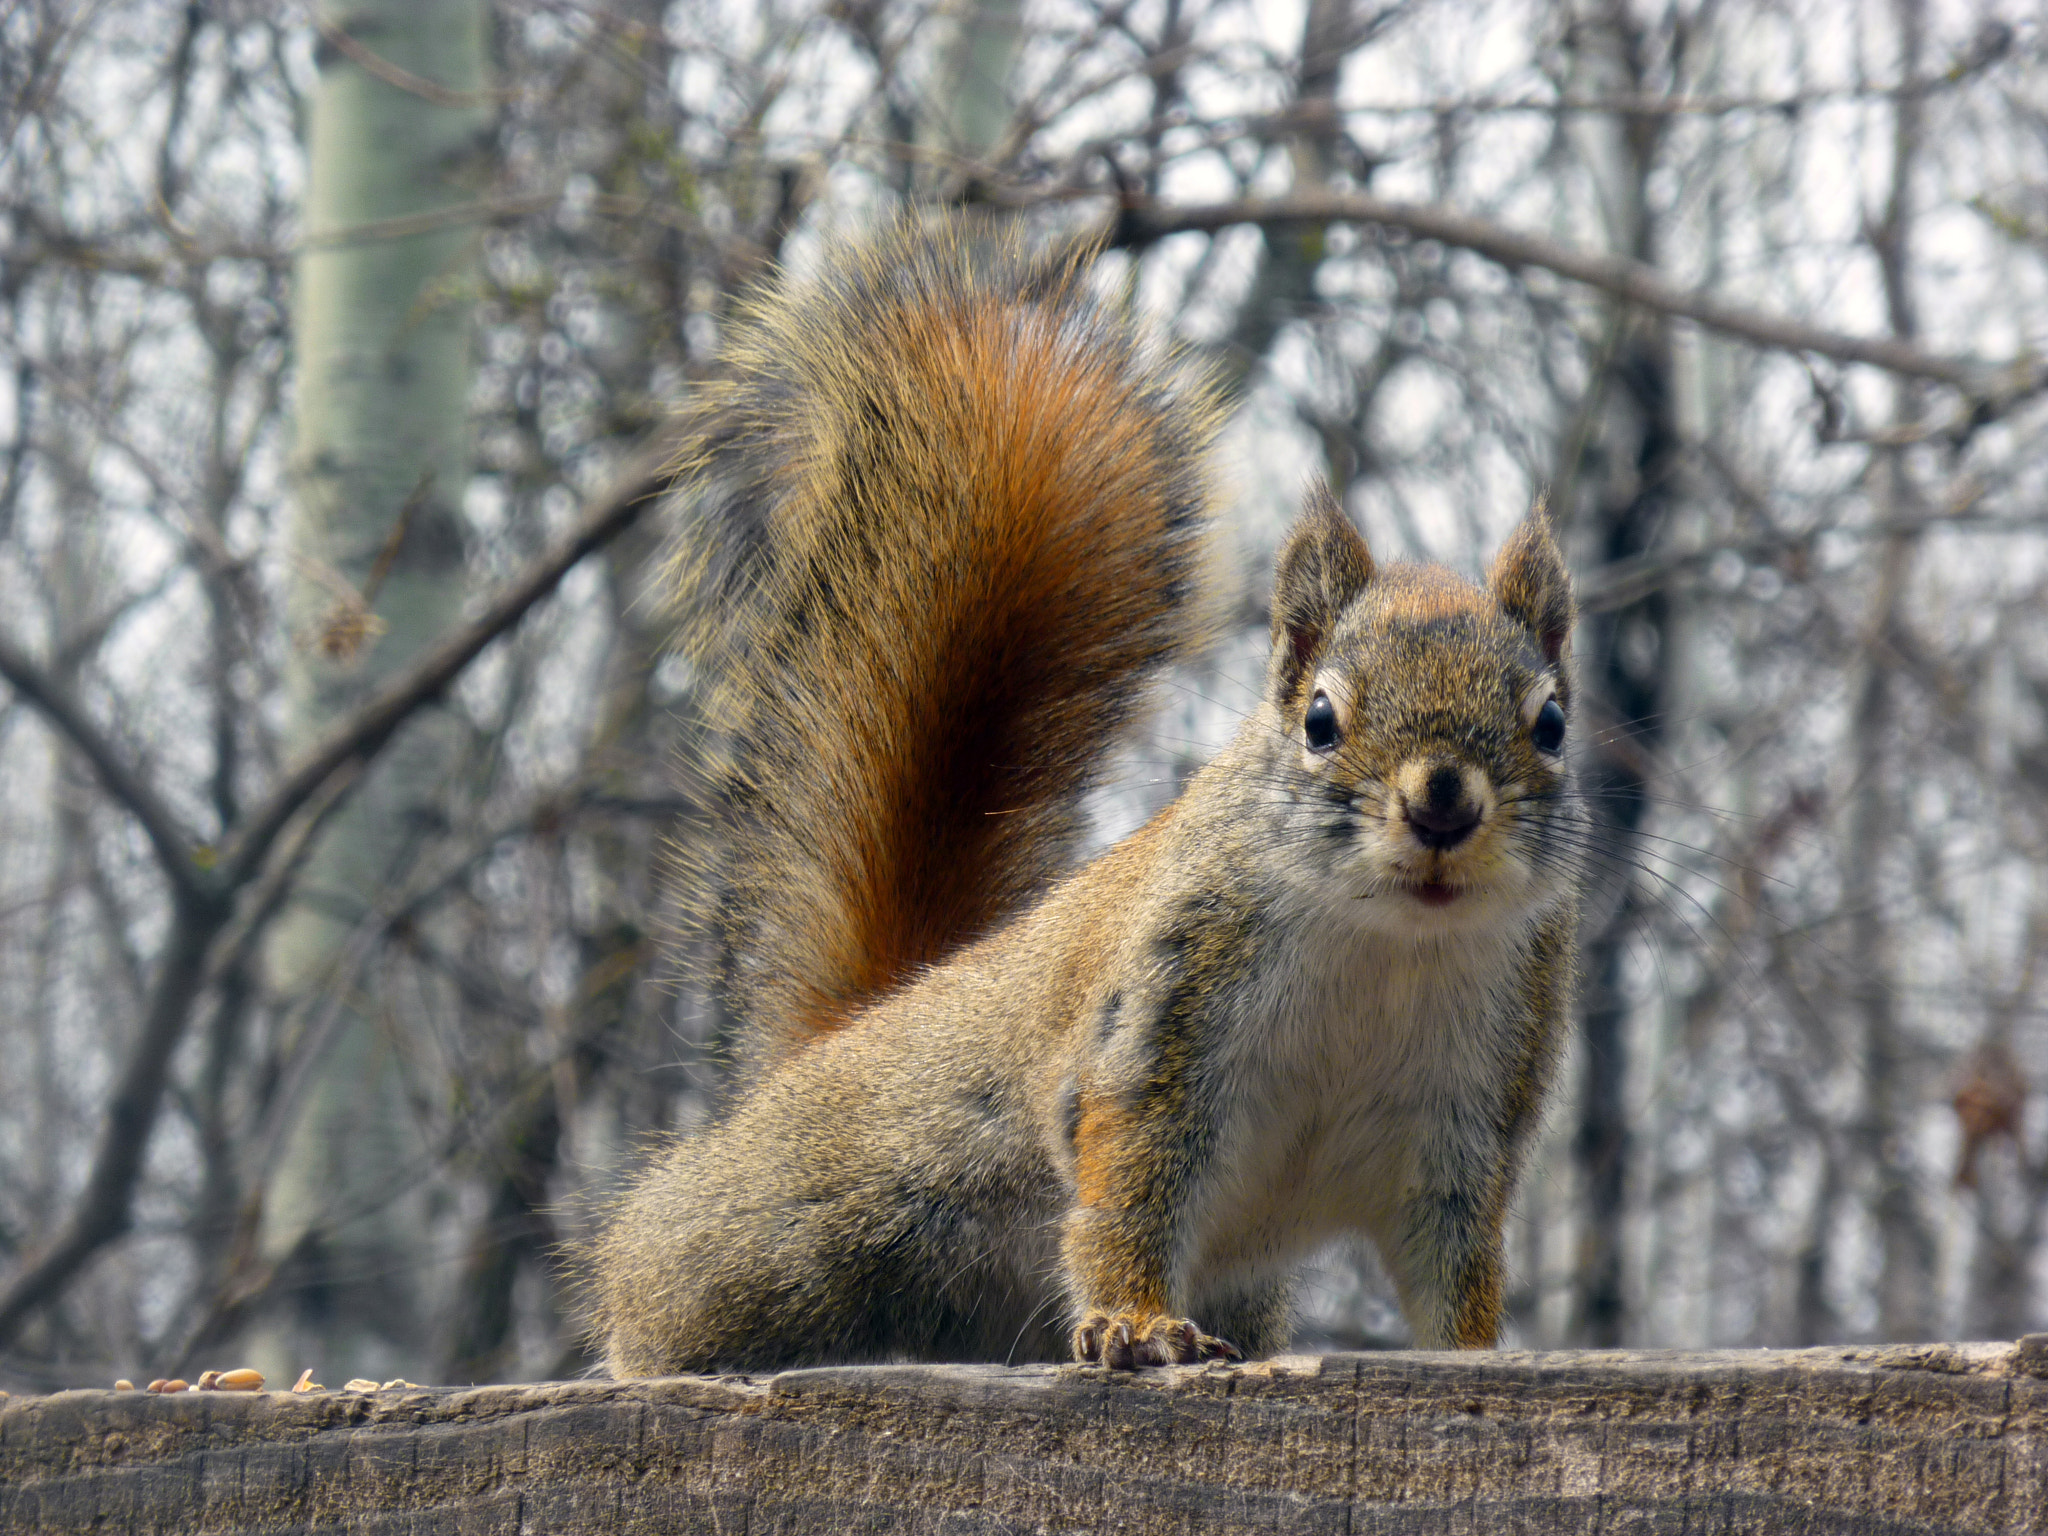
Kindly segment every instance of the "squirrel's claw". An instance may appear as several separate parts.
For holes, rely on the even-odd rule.
[[[1229,1341],[1204,1333],[1193,1320],[1157,1314],[1145,1315],[1129,1313],[1112,1315],[1097,1311],[1084,1316],[1073,1334],[1073,1358],[1084,1364],[1101,1364],[1111,1369],[1133,1369],[1143,1366],[1190,1363],[1214,1359],[1243,1360],[1243,1352]]]

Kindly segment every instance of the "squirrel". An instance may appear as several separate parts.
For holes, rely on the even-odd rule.
[[[1578,802],[1564,748],[1574,704],[1571,583],[1539,501],[1475,586],[1442,566],[1378,563],[1326,487],[1313,488],[1277,559],[1263,694],[1228,744],[1143,828],[1077,869],[1083,798],[1164,668],[1199,649],[1218,399],[1212,386],[1090,285],[1090,252],[1032,253],[1016,236],[909,221],[827,253],[815,277],[750,300],[725,352],[729,375],[685,407],[675,486],[683,637],[722,739],[710,904],[724,1000],[739,1022],[740,1088],[707,1128],[672,1140],[612,1205],[585,1258],[595,1329],[612,1375],[724,1372],[881,1360],[1074,1360],[1120,1368],[1272,1353],[1288,1341],[1293,1269],[1335,1236],[1364,1233],[1377,1245],[1420,1348],[1493,1346],[1502,1318],[1502,1228],[1575,992]]]

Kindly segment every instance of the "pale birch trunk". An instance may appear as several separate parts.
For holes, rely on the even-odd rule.
[[[475,0],[332,0],[320,7],[319,84],[311,117],[305,233],[294,312],[297,381],[288,750],[303,750],[327,725],[460,617],[464,573],[458,505],[469,473],[468,403],[477,225],[433,215],[481,197],[490,118],[484,107],[486,8]],[[351,1015],[327,1044],[279,1163],[269,1174],[259,1241],[263,1261],[280,1265],[282,1299],[263,1327],[259,1367],[284,1382],[306,1365],[343,1378],[423,1369],[415,1355],[427,1337],[430,1236],[415,1197],[429,1152],[411,1133],[397,1068],[405,1047],[388,1016]],[[353,983],[336,962],[437,826],[457,736],[453,721],[438,708],[416,717],[321,842],[266,951],[269,986],[283,1005]],[[368,596],[369,628],[351,655],[346,616],[350,592]]]
[[[1013,73],[1023,40],[1021,0],[962,0],[947,9],[937,72],[916,132],[929,160],[907,179],[912,186],[952,195],[964,190],[971,196],[982,178],[980,169],[1005,137],[1014,118]]]

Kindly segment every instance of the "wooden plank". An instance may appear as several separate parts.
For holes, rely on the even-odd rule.
[[[348,1533],[417,1536],[529,1532],[967,1533],[1697,1532],[1910,1533],[2048,1531],[2048,1348],[2026,1343],[1703,1353],[1396,1353],[1295,1357],[1114,1375],[1078,1367],[901,1366],[828,1368],[766,1376],[307,1394],[70,1392],[11,1401],[0,1412],[0,1528],[10,1532]]]

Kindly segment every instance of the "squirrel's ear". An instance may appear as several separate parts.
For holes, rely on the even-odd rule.
[[[1315,654],[1347,606],[1374,577],[1374,561],[1366,543],[1341,510],[1326,483],[1318,482],[1310,492],[1278,555],[1272,608],[1273,692],[1276,700],[1290,697]]]
[[[1496,556],[1489,577],[1489,587],[1505,612],[1534,634],[1549,665],[1556,666],[1567,645],[1575,617],[1571,581],[1550,527],[1546,496],[1541,496]]]

